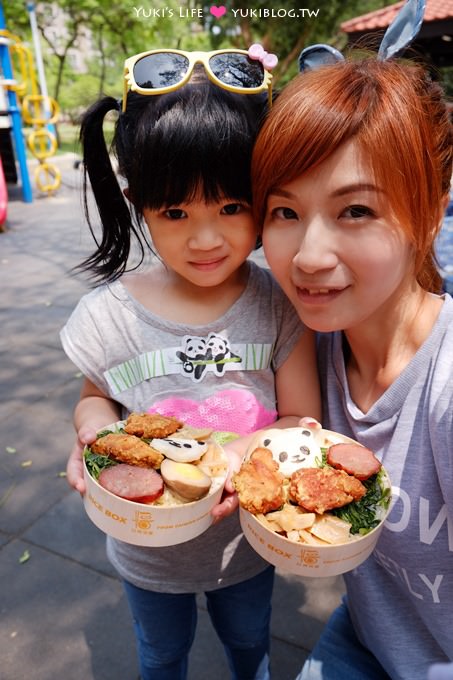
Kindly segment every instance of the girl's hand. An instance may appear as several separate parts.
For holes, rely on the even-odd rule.
[[[69,457],[66,470],[67,474],[67,480],[70,486],[76,490],[81,494],[84,494],[86,490],[85,482],[83,476],[83,460],[82,456],[85,445],[91,444],[96,438],[96,430],[89,428],[81,428],[78,433],[78,436]]]
[[[223,492],[222,498],[220,503],[213,507],[211,513],[214,519],[212,523],[216,523],[232,514],[238,508],[238,498],[232,483],[232,475],[239,470],[243,459],[243,454],[234,449],[234,443],[225,445],[224,447],[229,459],[229,469]]]
[[[120,419],[120,406],[97,388],[89,379],[85,377],[81,391],[80,399],[74,411],[74,423],[77,435],[76,441],[70,455],[67,465],[67,480],[70,486],[83,494],[87,491],[83,477],[83,462],[82,457],[84,446],[92,443],[96,438],[97,431]]]

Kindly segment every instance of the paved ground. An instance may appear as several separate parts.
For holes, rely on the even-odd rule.
[[[0,680],[137,680],[137,670],[132,629],[120,583],[104,555],[104,535],[87,519],[79,495],[69,489],[63,473],[73,437],[71,415],[80,387],[80,375],[62,352],[57,334],[87,286],[68,272],[88,250],[90,242],[82,217],[79,193],[80,172],[74,169],[72,155],[59,158],[64,184],[55,197],[35,197],[33,204],[24,204],[19,188],[10,187],[7,229],[0,238]],[[343,591],[342,579],[301,579],[279,571],[273,600],[272,659],[274,680],[292,680],[316,640],[327,617],[338,602]],[[229,680],[221,646],[212,630],[201,598],[198,630],[190,661],[190,680]]]

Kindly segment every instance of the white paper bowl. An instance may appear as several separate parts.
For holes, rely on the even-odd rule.
[[[292,541],[287,538],[268,529],[252,514],[241,507],[240,512],[240,521],[243,532],[247,540],[255,551],[262,557],[270,563],[293,574],[311,577],[328,577],[338,575],[352,570],[368,558],[374,549],[390,509],[390,504],[378,526],[366,534],[347,543],[334,545],[314,546]],[[348,437],[326,430],[320,431],[329,440],[330,444],[343,442],[358,443]]]
[[[131,544],[153,547],[169,546],[189,541],[204,532],[212,523],[211,509],[220,501],[225,479],[214,478],[212,488],[208,495],[199,500],[169,507],[144,504],[121,498],[104,489],[89,473],[84,460],[84,478],[86,485],[84,500],[85,509],[92,522],[105,533],[115,538]],[[117,424],[104,428],[104,430],[118,431]],[[217,443],[212,444],[222,450]]]

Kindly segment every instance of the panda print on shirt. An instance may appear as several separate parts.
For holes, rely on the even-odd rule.
[[[182,363],[183,372],[190,375],[197,382],[203,379],[204,375],[210,371],[221,377],[225,374],[227,363],[234,362],[241,362],[241,357],[233,353],[227,339],[215,333],[210,333],[207,338],[199,337],[185,337],[183,346],[181,350],[176,351],[176,355]]]

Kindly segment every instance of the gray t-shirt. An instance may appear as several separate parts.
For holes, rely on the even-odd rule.
[[[345,575],[348,603],[355,629],[361,641],[377,658],[393,680],[426,680],[429,664],[453,659],[453,381],[453,300],[446,294],[440,314],[430,335],[400,375],[367,413],[363,413],[351,399],[345,372],[341,333],[320,334],[319,354],[324,408],[323,425],[352,437],[374,451],[386,468],[391,478],[394,503],[374,553],[362,565]]]
[[[221,318],[206,326],[183,325],[156,316],[135,300],[120,282],[101,286],[82,298],[61,333],[61,341],[68,356],[84,374],[107,395],[122,405],[123,418],[131,411],[154,410],[167,415],[175,415],[190,425],[245,435],[276,420],[275,372],[286,360],[303,331],[301,322],[269,272],[250,261],[250,272],[247,285],[241,296]],[[236,513],[191,541],[172,547],[146,548],[131,545],[107,537],[108,556],[120,575],[139,587],[165,592],[188,592],[210,590],[240,582],[261,572],[267,565],[249,546],[242,534]]]

